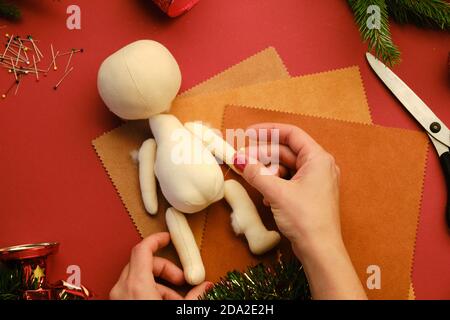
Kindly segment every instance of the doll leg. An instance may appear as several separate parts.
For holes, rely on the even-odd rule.
[[[281,238],[278,232],[274,231],[268,231],[262,222],[255,206],[243,186],[238,182],[234,180],[227,180],[225,183],[225,198],[231,207],[233,211],[231,215],[231,220],[232,226],[236,234],[243,234],[246,236],[251,252],[255,254],[262,254],[268,251],[278,244]]]
[[[152,215],[156,214],[158,210],[158,204],[157,193],[156,180],[154,171],[154,167],[156,154],[156,143],[154,139],[147,139],[142,145],[140,149],[138,154],[139,168],[139,176],[140,186],[142,197],[146,211]]]
[[[184,271],[184,275],[187,282],[192,285],[197,285],[201,283],[205,280],[205,271],[198,246],[197,245],[193,234],[189,226],[186,218],[184,214],[171,207],[166,210],[166,221],[171,237],[172,242],[174,245],[180,259]]]

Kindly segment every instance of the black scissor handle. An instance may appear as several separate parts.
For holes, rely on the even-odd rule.
[[[446,216],[446,220],[447,226],[450,230],[450,152],[447,151],[441,155],[440,156],[440,161],[443,171],[446,182],[447,188],[447,197]]]

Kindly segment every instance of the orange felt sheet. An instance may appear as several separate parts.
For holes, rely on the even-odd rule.
[[[410,288],[410,276],[421,197],[428,142],[426,135],[421,132],[326,119],[282,112],[267,111],[259,109],[233,106],[227,106],[223,117],[223,128],[245,128],[251,124],[268,121],[294,124],[302,128],[327,150],[334,155],[341,170],[341,218],[344,240],[361,281],[365,287],[368,276],[366,270],[371,265],[379,265],[381,272],[381,290],[366,290],[370,299],[407,299]],[[208,280],[216,280],[231,269],[244,269],[249,265],[265,259],[273,259],[275,251],[262,257],[255,257],[249,251],[245,239],[235,237],[230,224],[230,208],[223,200],[209,207],[202,245],[202,257],[204,261]],[[269,228],[276,228],[269,208],[263,206],[261,196],[232,171],[227,171],[227,179],[233,178],[242,182],[255,202],[264,221]],[[285,241],[281,246],[284,252],[289,252],[289,245]]]

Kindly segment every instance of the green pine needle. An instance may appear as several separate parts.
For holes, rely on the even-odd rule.
[[[397,22],[402,24],[411,23],[415,24],[419,26],[441,29],[442,30],[450,30],[450,4],[443,0],[389,0],[388,6],[390,16]]]
[[[450,28],[450,4],[444,0],[347,0],[353,12],[363,40],[368,42],[368,51],[374,51],[375,55],[389,65],[397,64],[400,60],[400,52],[398,48],[394,43],[392,39],[389,27],[389,17],[399,23],[412,23],[420,27],[430,27],[448,31]],[[373,13],[367,12],[368,8],[374,4],[380,8],[380,29],[372,28],[367,27],[367,22]]]
[[[400,61],[400,52],[397,46],[393,43],[389,27],[389,22],[388,9],[385,0],[348,0],[349,3],[354,13],[356,22],[359,27],[359,30],[364,41],[368,42],[368,51],[374,51],[375,55],[390,65],[394,65]],[[380,28],[368,28],[367,23],[368,19],[371,17],[372,13],[368,11],[368,7],[376,4],[380,9]]]
[[[288,262],[280,261],[271,266],[267,266],[260,264],[253,267],[249,267],[244,273],[236,271],[229,272],[226,277],[222,279],[200,299],[205,300],[311,300],[308,283],[303,269],[298,260],[294,259]]]
[[[0,17],[10,20],[11,20],[15,21],[20,19],[21,17],[21,13],[19,9],[14,5],[8,2],[2,1],[0,1]]]

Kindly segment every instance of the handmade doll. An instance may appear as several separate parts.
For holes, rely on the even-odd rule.
[[[205,281],[205,269],[195,239],[184,214],[193,214],[224,198],[232,208],[231,221],[235,233],[245,235],[252,253],[263,254],[279,243],[280,235],[275,231],[268,231],[262,223],[255,206],[244,188],[235,180],[224,181],[224,177],[216,158],[220,158],[230,165],[235,152],[234,149],[210,129],[199,123],[187,123],[183,125],[175,116],[168,114],[173,100],[179,91],[181,83],[181,72],[175,59],[164,46],[154,41],[142,40],[133,43],[121,49],[106,59],[101,66],[98,75],[98,89],[101,97],[110,110],[118,116],[127,120],[148,119],[154,138],[144,141],[138,153],[140,187],[144,205],[149,214],[155,215],[158,211],[156,177],[163,194],[172,207],[166,210],[166,223],[184,270],[185,279],[190,284],[195,285]]]

